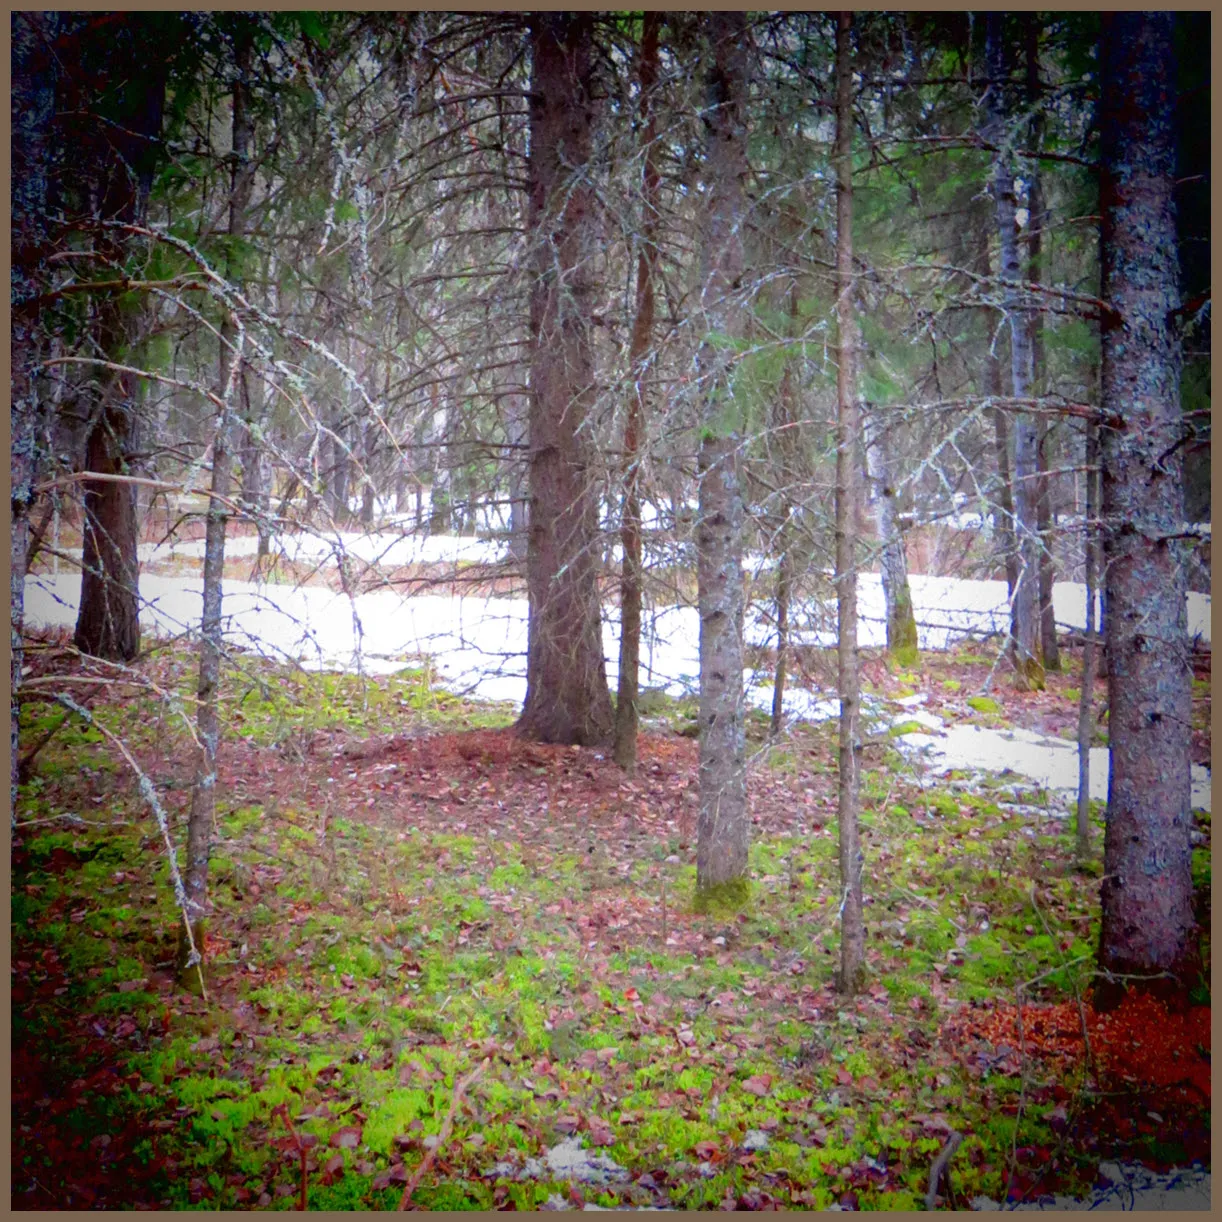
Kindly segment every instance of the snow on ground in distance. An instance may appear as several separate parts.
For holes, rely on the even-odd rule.
[[[351,597],[324,588],[226,580],[224,594],[225,637],[229,644],[315,668],[387,674],[428,656],[438,681],[450,690],[485,699],[520,703],[524,700],[528,602],[524,599],[419,594],[405,598],[389,587]],[[1077,788],[1074,744],[1020,730],[1002,732],[971,726],[942,727],[936,718],[915,714],[936,735],[908,734],[899,740],[939,772],[953,768],[1010,769],[1040,785],[1066,792]],[[922,648],[941,649],[954,639],[1003,631],[1009,621],[1005,582],[913,575],[910,580]],[[436,562],[496,559],[501,544],[468,536],[356,535],[289,536],[279,544],[315,561],[345,549],[372,564],[410,564],[409,556]],[[670,606],[646,613],[641,646],[641,684],[679,696],[695,692],[699,670],[699,618],[695,608]],[[184,635],[198,626],[202,603],[202,579],[144,573],[140,579],[142,629],[162,637]],[[26,621],[31,626],[73,626],[79,601],[79,572],[34,575],[27,580]],[[830,646],[835,645],[835,605],[813,601],[793,609],[794,642]],[[885,644],[882,589],[877,574],[863,574],[859,581],[860,643],[870,648]],[[824,720],[838,715],[838,699],[791,684],[785,695],[785,710],[793,719]],[[1081,584],[1057,582],[1053,595],[1059,625],[1083,627],[1086,592]],[[609,683],[617,684],[618,609],[604,608],[603,636]],[[744,628],[751,644],[772,645],[775,632],[765,605],[750,608]],[[1210,597],[1188,594],[1188,630],[1210,641]],[[770,709],[772,696],[770,677],[746,672],[746,699],[753,708]],[[1106,798],[1107,751],[1092,751],[1092,796]],[[1194,769],[1194,805],[1208,803],[1208,769]],[[247,536],[227,540],[227,554],[252,555],[258,541]],[[177,555],[200,555],[203,541],[176,547]]]

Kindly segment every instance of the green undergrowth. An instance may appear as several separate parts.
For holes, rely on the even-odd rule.
[[[755,829],[749,895],[694,906],[694,844],[664,840],[605,847],[615,865],[595,889],[583,847],[505,794],[496,835],[476,826],[388,825],[357,810],[322,807],[288,772],[274,808],[229,791],[220,795],[212,868],[208,1003],[173,989],[169,975],[178,931],[162,845],[130,782],[107,766],[104,743],[78,732],[57,735],[19,804],[19,820],[52,820],[21,829],[12,877],[13,957],[31,977],[58,971],[63,991],[14,1007],[14,1045],[53,1046],[68,1081],[85,1036],[107,1046],[123,1090],[87,1098],[61,1118],[86,1143],[128,1122],[147,1127],[149,1158],[168,1159],[160,1200],[169,1207],[294,1207],[301,1172],[283,1116],[316,1141],[307,1169],[310,1208],[394,1208],[403,1188],[384,1174],[400,1163],[410,1173],[443,1123],[457,1082],[488,1060],[458,1113],[443,1156],[414,1195],[424,1209],[534,1208],[568,1183],[518,1181],[494,1168],[539,1156],[572,1130],[630,1170],[629,1181],[585,1196],[602,1204],[717,1208],[729,1197],[763,1193],[784,1208],[827,1208],[851,1188],[862,1208],[915,1208],[949,1125],[966,1136],[954,1163],[955,1194],[1002,1196],[1015,1150],[1056,1147],[1054,1107],[1081,1084],[1034,1063],[982,1072],[939,1036],[945,1022],[966,1007],[1024,993],[1030,1000],[1075,998],[1089,983],[1098,930],[1097,878],[1075,869],[1070,823],[1015,813],[1001,784],[920,783],[889,750],[862,775],[867,986],[852,1000],[832,989],[839,954],[837,836],[833,803],[816,802],[800,833]],[[504,723],[504,713],[475,708],[431,688],[423,670],[365,683],[250,664],[225,679],[224,698],[234,731],[269,749],[300,733],[334,726],[354,735]],[[814,785],[827,771],[834,727],[797,727],[758,773],[770,784]],[[137,741],[152,742],[159,712],[141,705],[104,710]],[[1087,1153],[1060,1149],[1063,1173],[1094,1174]],[[1198,886],[1209,889],[1208,846],[1193,856]],[[743,1151],[750,1130],[766,1134],[767,1149]],[[660,701],[656,716],[685,715],[681,702]],[[64,1039],[65,1014],[83,1034]],[[35,1169],[15,1164],[14,1184]]]

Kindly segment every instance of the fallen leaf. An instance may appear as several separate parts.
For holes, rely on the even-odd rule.
[[[340,1129],[331,1134],[329,1141],[329,1146],[341,1149],[355,1149],[360,1144],[362,1129],[348,1126]]]
[[[742,1082],[742,1088],[749,1093],[761,1098],[765,1097],[770,1093],[773,1077],[769,1074],[756,1074]]]

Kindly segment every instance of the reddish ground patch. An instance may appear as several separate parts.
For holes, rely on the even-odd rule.
[[[1211,1007],[1196,1006],[1181,1014],[1169,1011],[1161,1000],[1130,992],[1116,1010],[1097,1014],[1088,1002],[1080,1009],[1073,1001],[1051,1004],[999,1004],[984,1011],[972,1011],[963,1022],[960,1034],[966,1049],[972,1040],[984,1042],[1000,1053],[1003,1048],[1039,1061],[1081,1064],[1088,1056],[1102,1089],[1132,1092],[1188,1104],[1211,1102]]]

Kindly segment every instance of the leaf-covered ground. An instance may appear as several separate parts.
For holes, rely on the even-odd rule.
[[[437,1145],[412,1200],[425,1209],[533,1208],[548,1200],[689,1208],[911,1208],[925,1197],[930,1166],[953,1130],[964,1134],[941,1197],[946,1205],[1088,1185],[1101,1157],[1139,1157],[1156,1166],[1209,1158],[1209,1000],[1203,984],[1190,1013],[1170,1016],[1143,1003],[1097,1017],[1088,1002],[1097,925],[1099,860],[1078,871],[1062,806],[1007,778],[922,778],[875,727],[863,781],[869,986],[850,1001],[832,988],[838,951],[834,725],[799,726],[768,747],[763,718],[751,720],[752,898],[745,913],[692,913],[697,785],[689,706],[662,701],[647,721],[636,779],[627,780],[602,752],[525,744],[508,730],[513,712],[434,691],[424,670],[375,681],[298,672],[249,657],[226,673],[206,1000],[175,987],[171,969],[178,928],[161,840],[128,770],[96,732],[69,722],[45,745],[21,794],[13,852],[13,1205],[22,1209],[113,1205],[294,1208],[304,1187],[309,1208],[394,1208],[410,1175]],[[185,720],[195,665],[187,651],[167,648],[136,668],[144,687],[82,668],[48,638],[30,655],[36,688],[83,692],[101,723],[123,736],[179,821],[185,817],[193,765]],[[867,686],[888,699],[921,691],[941,714],[1056,732],[1075,723],[1077,662],[1042,695],[1015,695],[1001,682],[979,699],[992,657],[928,655],[908,674],[868,661]],[[627,1170],[609,1187],[519,1177],[525,1166],[571,1135]],[[1201,815],[1195,862],[1203,925],[1209,916],[1209,821]],[[60,720],[51,704],[28,702],[28,742]],[[436,1145],[457,1081],[488,1061]],[[1198,689],[1199,735],[1208,727],[1207,689]]]

